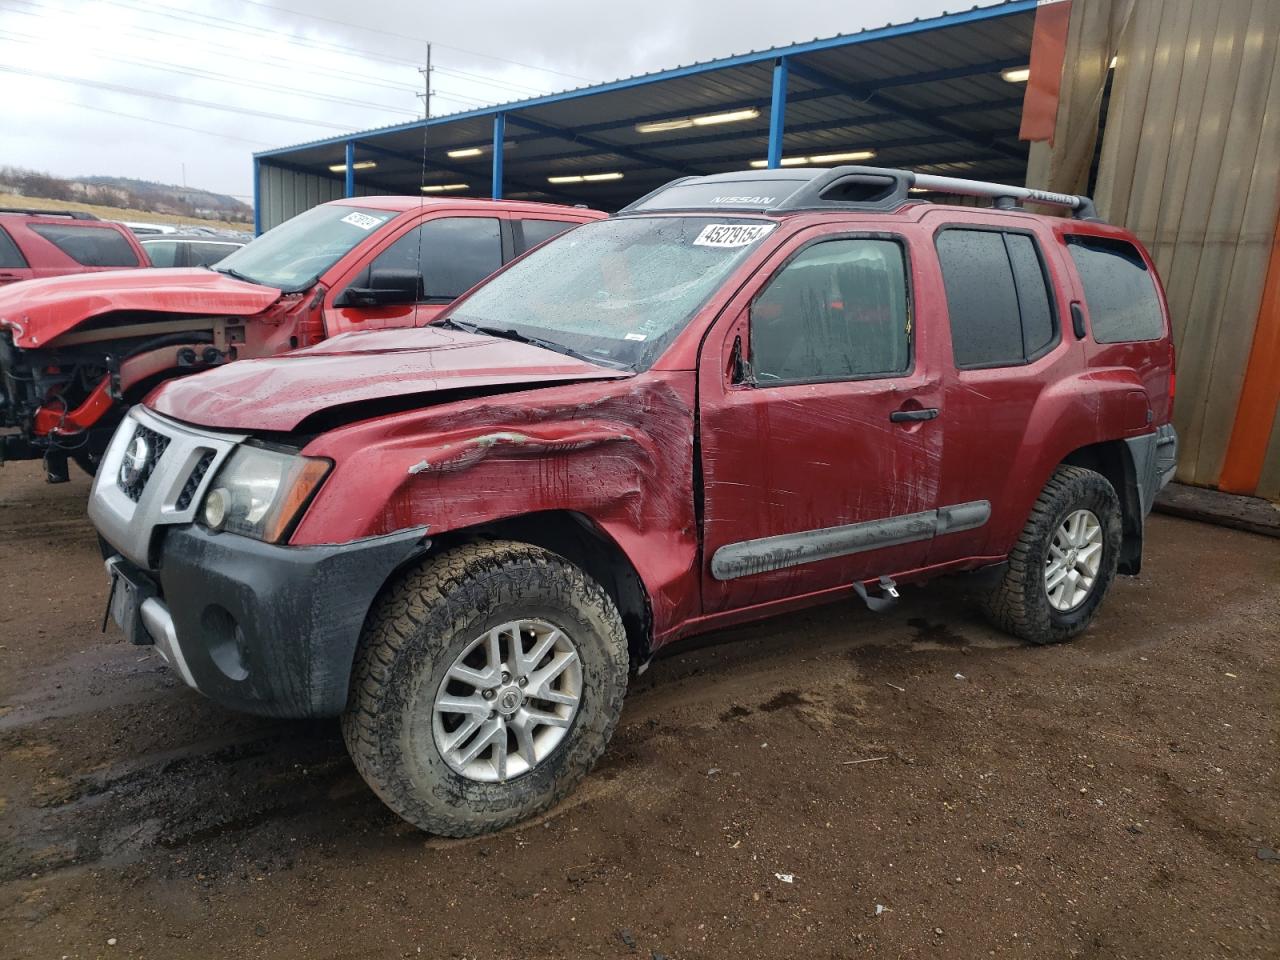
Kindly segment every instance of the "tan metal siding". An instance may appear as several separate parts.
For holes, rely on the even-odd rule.
[[[1188,482],[1213,486],[1221,472],[1250,351],[1280,199],[1277,160],[1280,156],[1280,4],[1264,0],[1231,0],[1210,4],[1188,0],[1139,0],[1121,44],[1102,150],[1097,197],[1102,216],[1129,227],[1150,247],[1167,288],[1178,350],[1178,390],[1175,418],[1182,440],[1178,478]],[[1264,475],[1275,478],[1280,448],[1273,442]]]

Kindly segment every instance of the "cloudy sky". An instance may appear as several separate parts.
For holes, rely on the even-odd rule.
[[[539,2],[440,3],[427,0],[225,0],[217,5],[189,0],[0,0],[0,164],[34,168],[65,176],[107,174],[187,184],[242,196],[251,193],[251,152],[421,117],[422,63],[428,38],[433,44],[433,116],[750,50],[939,14],[949,6],[942,0],[830,0],[745,4],[738,0],[546,0]]]

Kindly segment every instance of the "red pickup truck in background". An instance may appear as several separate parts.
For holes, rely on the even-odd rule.
[[[91,213],[75,211],[64,212],[0,207],[0,286],[25,280],[150,266],[150,261],[134,234],[122,224],[100,220]]]
[[[244,358],[274,355],[348,331],[424,325],[461,294],[525,250],[574,225],[606,216],[588,209],[526,202],[386,196],[335,201],[316,207],[275,228],[208,269],[164,269],[48,278],[0,289],[0,429],[0,460],[44,458],[48,481],[66,481],[68,457],[91,473],[124,411],[162,381]],[[129,236],[130,254],[147,263],[136,240]],[[28,229],[47,232],[33,220]]]

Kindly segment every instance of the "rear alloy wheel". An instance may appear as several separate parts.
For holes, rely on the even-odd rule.
[[[1062,642],[1077,635],[1089,625],[1116,573],[1122,538],[1122,524],[1118,498],[1110,482],[1098,473],[1078,466],[1060,466],[1043,489],[1010,555],[1002,580],[986,599],[987,612],[998,627],[1034,644]]]
[[[404,819],[431,833],[465,837],[499,829],[540,812],[561,799],[587,774],[606,747],[620,713],[627,683],[628,641],[616,606],[598,583],[561,556],[525,543],[496,541],[459,546],[430,558],[391,585],[370,614],[354,662],[351,695],[342,726],[347,746],[359,771],[382,800]]]

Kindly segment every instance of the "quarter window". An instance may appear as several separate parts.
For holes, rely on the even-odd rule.
[[[502,266],[499,220],[493,218],[453,217],[432,220],[409,232],[376,258],[371,267],[374,274],[380,270],[418,270],[422,279],[421,289],[425,300],[453,300]],[[355,286],[364,286],[368,283],[357,279]]]
[[[27,264],[16,244],[4,229],[0,227],[0,269],[26,268]]]
[[[30,229],[56,246],[80,265],[94,267],[137,267],[139,263],[136,252],[124,237],[110,228],[93,226],[52,224],[31,224]]]
[[[904,247],[892,240],[859,238],[824,241],[807,247],[776,274],[751,305],[751,368],[758,385],[786,382],[857,379],[905,372],[910,364],[910,330]]]
[[[1047,277],[1034,240],[1029,235],[989,230],[952,228],[940,232],[936,245],[943,276],[952,334],[954,360],[957,367],[979,368],[1022,364],[1043,354],[1058,338]]]
[[[1073,236],[1068,238],[1068,247],[1082,281],[1094,341],[1105,343],[1159,339],[1164,334],[1164,322],[1153,278],[1138,250],[1129,242],[1103,238]]]

